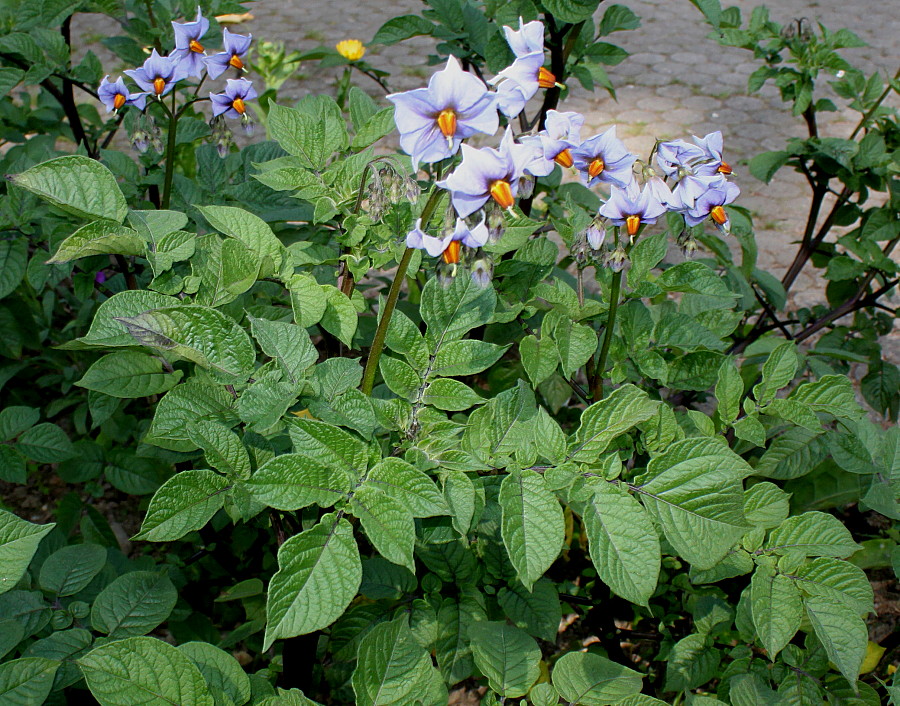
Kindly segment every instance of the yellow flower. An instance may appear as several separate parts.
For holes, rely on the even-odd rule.
[[[344,39],[335,46],[339,54],[350,61],[356,61],[362,58],[366,52],[366,48],[360,40],[354,39]]]

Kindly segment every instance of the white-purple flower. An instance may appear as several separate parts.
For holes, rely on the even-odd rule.
[[[459,216],[464,218],[479,209],[492,197],[502,209],[511,209],[515,202],[520,179],[524,173],[525,166],[534,158],[534,148],[514,143],[511,129],[507,128],[498,150],[488,147],[476,149],[466,145],[462,146],[463,160],[459,167],[443,181],[437,182],[437,186],[451,191],[452,203]]]
[[[227,79],[225,91],[219,94],[209,93],[212,104],[214,116],[224,115],[229,118],[242,118],[246,111],[246,102],[257,98],[257,93],[249,80],[241,78],[239,79]]]
[[[536,20],[528,23],[523,23],[523,19],[519,17],[519,30],[514,30],[508,26],[504,26],[503,30],[508,44],[517,58],[536,52],[544,52],[544,26],[542,22]]]
[[[536,177],[550,175],[556,163],[565,168],[573,167],[573,158],[571,150],[580,144],[580,131],[584,123],[584,117],[577,112],[560,112],[551,109],[547,114],[545,129],[536,135],[520,138],[523,144],[535,146],[536,150],[535,157],[525,170]]]
[[[608,183],[621,187],[627,186],[633,179],[632,167],[637,157],[629,152],[622,141],[616,137],[616,126],[613,126],[602,134],[589,138],[571,151],[574,167],[578,170],[589,187],[599,183]]]
[[[410,248],[423,249],[432,257],[442,256],[446,264],[458,264],[460,260],[460,245],[475,249],[483,246],[487,242],[489,234],[483,218],[480,223],[470,229],[462,218],[458,218],[453,232],[442,238],[433,237],[423,231],[421,225],[421,219],[417,220],[414,229],[409,232],[406,239],[406,245]]]
[[[492,85],[499,85],[497,90],[500,110],[506,115],[511,118],[519,114],[529,99],[535,95],[540,88],[549,88],[556,85],[556,77],[543,66],[544,60],[543,49],[517,57],[513,63],[488,82]]]
[[[638,186],[636,181],[631,181],[625,189],[612,185],[610,198],[599,208],[599,214],[609,219],[616,226],[625,226],[629,236],[633,237],[638,231],[642,224],[655,224],[657,219],[666,213],[667,209],[665,205],[653,196],[650,188],[646,186],[642,189]]]
[[[400,142],[401,148],[412,157],[414,168],[421,162],[434,163],[455,154],[463,140],[477,133],[494,134],[500,124],[496,106],[497,96],[491,93],[477,77],[463,70],[455,57],[450,56],[446,68],[433,74],[427,87],[386,96],[395,106],[395,122],[401,135]]]
[[[168,56],[162,56],[154,49],[149,57],[140,68],[124,71],[124,73],[132,78],[141,89],[159,98],[169,93],[177,81],[181,80],[184,76],[178,68],[177,62]]]
[[[199,6],[197,12],[197,17],[194,21],[182,23],[172,22],[175,38],[175,48],[169,56],[179,63],[179,68],[184,77],[189,76],[201,77],[205,66],[204,60],[206,51],[200,41],[209,28],[209,21],[202,16]]]
[[[732,168],[723,158],[723,137],[721,131],[715,131],[701,138],[692,135],[693,140],[700,149],[705,153],[707,161],[703,164],[697,165],[698,169],[703,169],[705,172],[722,174],[727,176],[732,174]],[[696,173],[703,173],[703,171],[699,171]]]
[[[717,226],[726,232],[730,231],[730,222],[726,212],[723,207],[733,202],[740,195],[740,190],[737,185],[721,176],[718,181],[697,198],[691,208],[686,211],[684,215],[687,225],[695,226],[703,222],[708,217],[712,219]]]
[[[133,105],[142,111],[145,109],[147,93],[143,92],[139,93],[130,93],[127,88],[122,78],[119,76],[115,82],[110,82],[108,74],[102,80],[98,90],[98,97],[102,103],[106,106],[108,112],[114,112],[126,105]]]
[[[239,71],[244,70],[244,64],[243,60],[250,46],[252,39],[252,35],[231,34],[226,27],[223,31],[223,51],[205,58],[206,67],[210,78],[216,79],[231,66]]]

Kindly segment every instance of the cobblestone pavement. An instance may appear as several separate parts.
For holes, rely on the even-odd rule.
[[[800,174],[780,172],[768,187],[750,176],[745,161],[762,151],[782,148],[787,138],[806,135],[803,121],[793,117],[771,84],[751,97],[746,90],[748,76],[758,65],[747,50],[720,46],[707,37],[709,29],[689,0],[619,0],[643,18],[641,28],[612,35],[610,40],[626,48],[632,55],[608,72],[617,90],[617,102],[602,91],[589,93],[576,84],[563,106],[586,114],[586,130],[619,125],[618,133],[637,154],[648,154],[655,137],[667,139],[723,130],[728,161],[737,167],[742,193],[738,203],[753,211],[762,267],[780,276],[789,264],[804,223],[809,202],[806,182]],[[325,4],[308,0],[261,0],[249,7],[256,18],[237,31],[251,31],[257,38],[283,41],[287,47],[305,50],[352,36],[368,42],[383,22],[395,15],[418,12],[423,5],[416,0],[331,0]],[[896,0],[769,0],[772,18],[783,24],[801,16],[834,29],[846,27],[857,33],[869,46],[845,51],[845,57],[865,70],[892,74],[900,64],[900,17]],[[394,46],[371,46],[367,58],[373,65],[391,72],[390,85],[395,91],[420,87],[434,69],[427,62],[435,44],[427,38],[416,38]],[[281,100],[333,89],[339,69],[319,69],[311,62],[281,88]],[[859,117],[850,110],[824,115],[819,127],[822,135],[849,136]],[[795,284],[791,303],[803,306],[821,299],[821,284],[809,267]],[[381,95],[378,85],[357,74],[353,82],[376,97]],[[758,0],[732,0],[747,16]]]

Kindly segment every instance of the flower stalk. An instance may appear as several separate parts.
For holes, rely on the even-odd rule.
[[[595,375],[592,391],[592,398],[595,403],[603,398],[603,386],[604,374],[616,318],[620,297],[623,269],[618,269],[613,275],[610,293],[610,304],[604,336],[598,361],[594,371]]]
[[[396,305],[409,264],[415,249],[407,246],[402,256],[390,288],[364,369],[361,390],[365,395],[371,395],[374,384],[375,375],[383,349],[386,335],[394,309]],[[441,198],[445,192],[439,189],[433,189],[420,217],[423,223],[428,223]]]
[[[172,106],[169,112],[169,122],[167,140],[165,166],[165,172],[163,192],[161,203],[161,208],[165,210],[169,208],[174,172],[175,154],[177,131],[177,123],[180,116],[180,112],[176,110],[175,102],[176,98],[176,93],[172,92]]]

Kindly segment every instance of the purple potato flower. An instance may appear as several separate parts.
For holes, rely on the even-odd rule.
[[[687,225],[695,226],[703,222],[707,217],[711,218],[718,227],[727,233],[730,229],[730,221],[723,207],[733,202],[741,194],[738,186],[732,182],[727,181],[724,176],[719,176],[717,182],[710,186],[704,193],[697,197],[692,206],[684,214]]]
[[[549,88],[556,85],[556,77],[543,66],[545,53],[541,50],[517,57],[513,63],[488,82],[492,85],[498,85],[499,105],[500,111],[511,118],[519,114],[529,99],[535,95],[540,88]]]
[[[206,67],[210,78],[216,79],[231,66],[240,71],[245,69],[243,60],[250,46],[252,39],[252,35],[231,34],[226,27],[223,31],[223,51],[205,58]]]
[[[704,159],[705,153],[701,148],[684,140],[674,140],[660,143],[657,148],[657,163],[661,170],[669,177],[679,177],[679,171],[689,170],[693,172],[690,166],[693,162]]]
[[[551,109],[547,114],[545,129],[536,135],[521,138],[522,144],[531,145],[537,148],[535,157],[531,163],[526,167],[526,171],[535,176],[546,176],[550,174],[556,164],[566,168],[573,166],[573,159],[571,150],[580,144],[580,131],[584,123],[584,117],[576,112],[559,112]]]
[[[209,21],[202,16],[199,6],[197,12],[197,17],[194,21],[182,23],[172,22],[175,38],[175,49],[171,52],[170,57],[176,60],[184,77],[188,76],[201,77],[205,66],[205,50],[200,40],[209,28]]]
[[[106,106],[108,112],[116,111],[126,105],[133,105],[141,111],[145,110],[147,92],[142,92],[133,94],[129,92],[122,78],[119,76],[115,82],[110,82],[108,74],[102,80],[98,90],[98,97],[102,103]]]
[[[410,248],[423,249],[432,257],[443,256],[444,261],[448,264],[458,264],[460,260],[460,244],[473,249],[481,247],[488,241],[489,234],[483,218],[479,224],[470,229],[462,218],[457,218],[454,231],[442,238],[430,236],[421,229],[421,219],[417,220],[414,229],[407,234],[406,245]]]
[[[723,158],[723,137],[721,131],[716,131],[706,135],[702,139],[696,136],[692,136],[693,141],[705,154],[707,162],[704,164],[695,165],[696,173],[701,174],[722,174],[727,176],[732,174],[732,168]]]
[[[655,224],[658,218],[666,213],[667,209],[665,205],[653,196],[650,188],[646,185],[642,190],[634,180],[624,188],[612,185],[610,199],[599,208],[599,214],[610,219],[615,226],[626,226],[626,231],[630,237],[634,236],[642,224]]]
[[[525,24],[520,16],[519,21],[519,30],[514,30],[508,26],[503,27],[507,42],[517,59],[536,52],[544,52],[544,26],[542,22],[536,20]]]
[[[463,161],[444,181],[437,182],[437,186],[451,191],[452,203],[459,216],[464,218],[479,209],[492,197],[502,209],[511,209],[515,202],[520,180],[524,173],[525,166],[534,159],[534,148],[514,143],[512,131],[508,126],[498,150],[488,147],[476,149],[466,145],[462,145]]]
[[[433,74],[427,87],[386,96],[395,106],[395,122],[401,135],[400,146],[411,157],[415,169],[420,162],[433,163],[455,154],[463,140],[477,133],[494,134],[500,125],[496,106],[497,96],[489,91],[477,77],[463,70],[455,57],[450,56],[444,69]]]
[[[155,97],[160,98],[170,92],[177,81],[185,77],[179,68],[177,62],[169,56],[162,56],[154,49],[149,57],[140,68],[123,71],[126,75],[130,76],[138,85],[142,89]]]
[[[212,103],[214,117],[224,114],[227,118],[242,118],[246,111],[246,102],[257,98],[257,93],[249,80],[242,78],[238,79],[228,79],[225,91],[218,94],[210,93],[209,96]]]
[[[623,142],[616,137],[616,126],[613,126],[602,134],[589,138],[571,151],[574,167],[580,171],[583,179],[589,187],[599,183],[608,183],[621,187],[627,186],[633,179],[632,167],[637,158],[634,154],[629,153]]]

